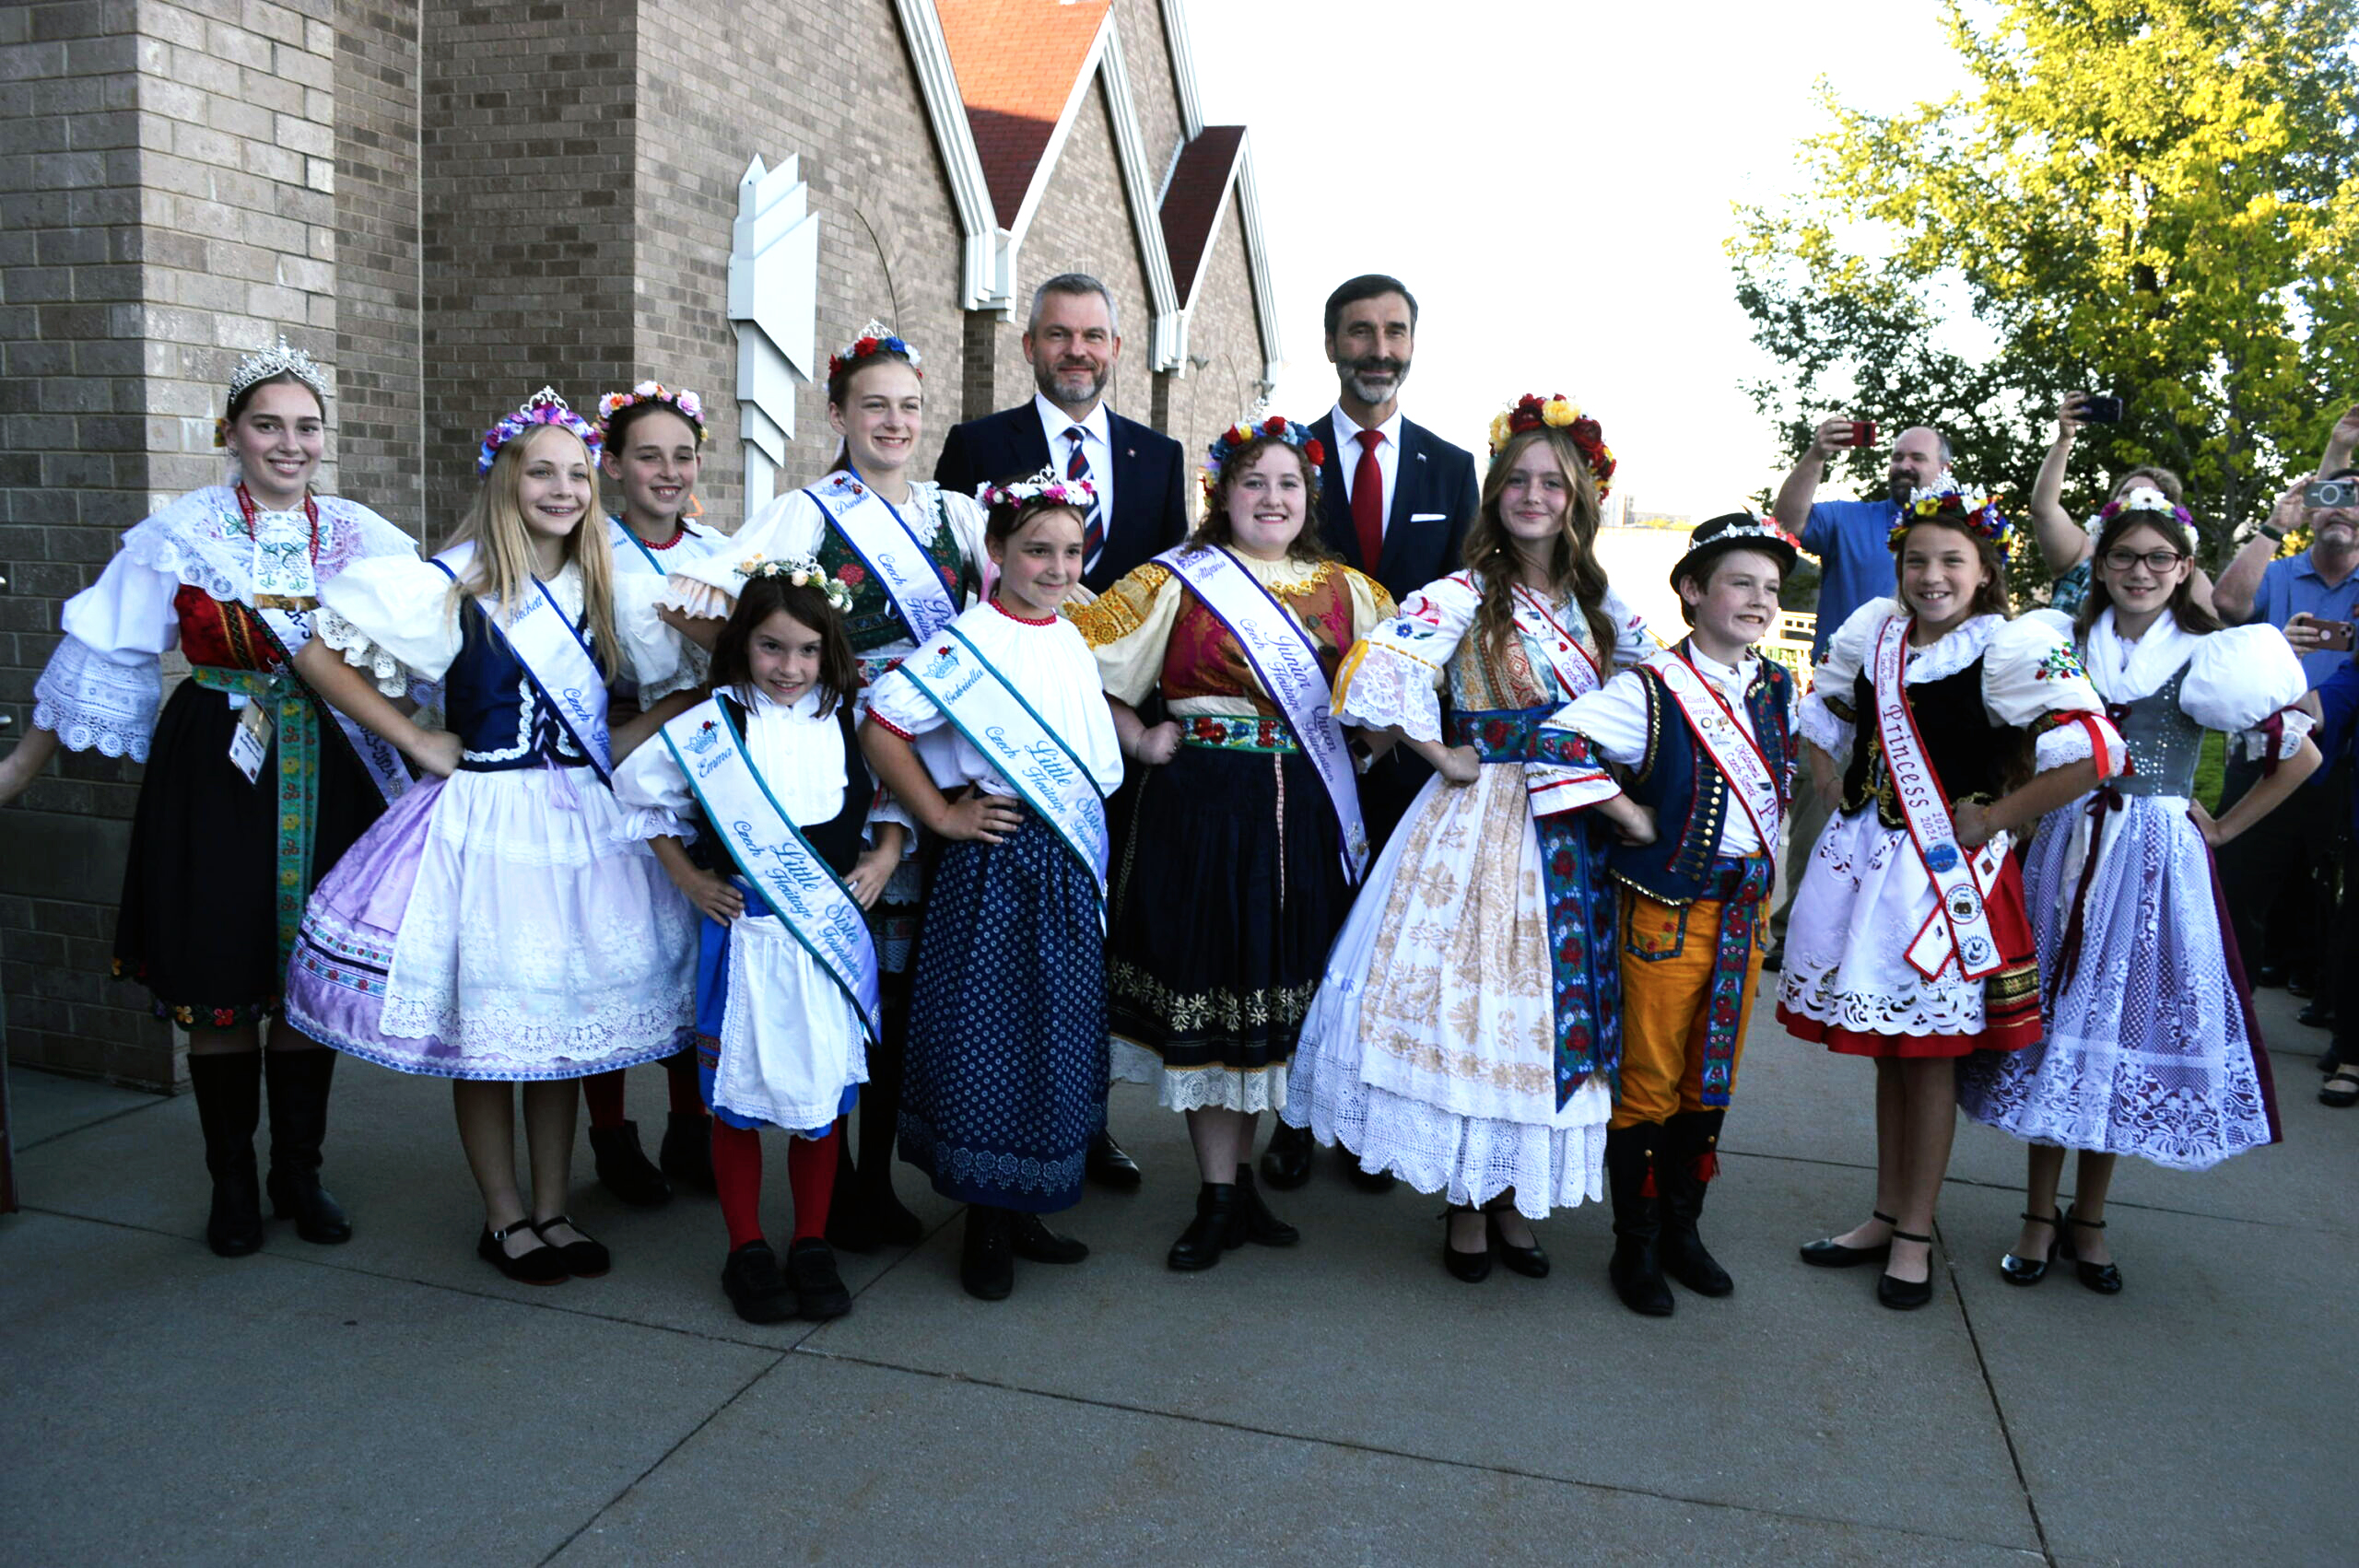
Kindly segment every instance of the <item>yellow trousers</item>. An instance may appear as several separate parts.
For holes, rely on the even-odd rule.
[[[1617,1100],[1610,1129],[1663,1122],[1679,1110],[1700,1111],[1712,984],[1718,965],[1721,920],[1726,904],[1704,899],[1686,906],[1668,906],[1625,886],[1621,891],[1620,958],[1623,985],[1623,1056]],[[1739,997],[1731,1078],[1732,1085],[1766,951],[1769,912],[1766,903],[1755,906],[1755,923]]]

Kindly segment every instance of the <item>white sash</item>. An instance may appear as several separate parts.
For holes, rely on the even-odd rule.
[[[1676,650],[1661,650],[1645,661],[1671,695],[1700,744],[1731,784],[1767,854],[1775,857],[1786,801],[1778,770],[1772,767],[1757,741],[1716,688]]]
[[[1249,663],[1321,778],[1340,826],[1347,880],[1359,883],[1370,853],[1356,789],[1356,776],[1340,725],[1332,713],[1332,690],[1317,661],[1317,648],[1299,624],[1226,549],[1215,546],[1191,549],[1181,545],[1154,557],[1179,576],[1237,639]]]
[[[614,765],[607,722],[608,695],[605,682],[581,636],[536,578],[511,624],[502,625],[497,595],[485,594],[477,599],[487,623],[518,659],[542,696],[547,700],[602,779],[610,781]],[[455,582],[463,582],[475,550],[472,543],[461,543],[431,558]]]
[[[785,927],[855,1004],[873,1037],[881,1025],[877,957],[863,911],[839,877],[800,833],[758,775],[745,751],[742,736],[716,696],[664,724],[660,733],[741,873],[757,889]]]
[[[1096,877],[1101,906],[1105,897],[1109,858],[1109,837],[1103,798],[1087,766],[954,625],[902,661],[899,668],[979,753],[1050,824],[1067,847]]]
[[[334,720],[388,806],[396,801],[414,783],[397,748],[323,697],[321,705]],[[291,670],[293,658],[311,638],[308,614],[272,608],[255,611],[284,652]]]
[[[903,520],[898,509],[851,473],[840,471],[805,490],[888,594],[915,641],[923,643],[957,614],[957,606],[944,585],[922,542]]]
[[[1535,640],[1569,701],[1599,688],[1602,683],[1601,670],[1590,653],[1571,636],[1539,598],[1519,583],[1513,586],[1514,595],[1545,625],[1546,632]]]
[[[618,569],[636,570],[643,564],[645,569],[660,577],[668,576],[669,569],[629,525],[618,517],[608,517],[610,547]]]
[[[1964,978],[1980,978],[2000,969],[2001,961],[1989,923],[1985,896],[1996,884],[2005,848],[2004,836],[1992,838],[1968,860],[1958,845],[1943,790],[1920,741],[1905,693],[1904,657],[1909,616],[1888,616],[1877,634],[1873,670],[1879,734],[1895,792],[1915,847],[1937,890],[1938,904],[1907,951],[1907,962],[1930,981],[1954,954]]]

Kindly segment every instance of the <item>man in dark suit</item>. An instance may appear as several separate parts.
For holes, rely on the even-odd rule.
[[[1029,403],[955,426],[948,433],[933,475],[944,487],[971,496],[981,484],[1033,474],[1048,465],[1068,477],[1089,477],[1100,499],[1085,522],[1084,586],[1100,593],[1127,572],[1183,540],[1188,531],[1187,466],[1180,444],[1152,428],[1112,413],[1104,401],[1122,345],[1113,299],[1102,281],[1071,272],[1050,278],[1037,287],[1022,345],[1034,374],[1037,393]],[[1090,1179],[1117,1191],[1140,1187],[1140,1168],[1105,1130],[1087,1148],[1086,1167]],[[1127,784],[1109,802],[1109,827],[1120,843],[1133,787]]]
[[[1473,455],[1400,415],[1397,397],[1413,360],[1418,306],[1404,284],[1387,275],[1364,275],[1342,284],[1325,303],[1325,349],[1341,383],[1336,405],[1309,427],[1326,452],[1320,480],[1321,535],[1348,563],[1376,578],[1397,601],[1460,567],[1462,540],[1481,504]],[[1360,800],[1370,844],[1379,849],[1421,789],[1431,769],[1405,747],[1395,746],[1376,760],[1360,780]],[[1266,1183],[1280,1189],[1298,1187],[1309,1177],[1312,1134],[1278,1124],[1261,1164]],[[1391,1175],[1367,1173],[1352,1164],[1352,1178],[1366,1190],[1383,1192],[1394,1183]]]
[[[1188,530],[1187,462],[1177,440],[1110,411],[1103,397],[1117,366],[1121,344],[1113,301],[1103,282],[1086,275],[1064,273],[1038,286],[1022,345],[1038,389],[1030,403],[954,426],[947,435],[933,477],[946,488],[972,496],[978,485],[1034,474],[1047,465],[1070,477],[1088,476],[1100,492],[1100,506],[1086,524],[1084,585],[1099,593],[1125,573],[1183,539]]]

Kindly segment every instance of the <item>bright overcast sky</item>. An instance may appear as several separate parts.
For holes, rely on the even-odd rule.
[[[1615,483],[1643,509],[1709,517],[1778,477],[1793,460],[1737,388],[1767,364],[1752,344],[1721,243],[1734,229],[1731,203],[1768,199],[1793,185],[1796,141],[1825,123],[1811,89],[1824,75],[1849,105],[1887,112],[1963,86],[1932,0],[1830,7],[1373,1],[1347,6],[1185,0],[1206,120],[1249,124],[1287,364],[1272,407],[1306,421],[1332,403],[1336,383],[1322,353],[1320,307],[1332,285],[1365,270],[1396,274],[1417,294],[1423,316],[1403,411],[1478,454],[1491,414],[1524,391],[1571,394],[1599,418],[1621,465]]]

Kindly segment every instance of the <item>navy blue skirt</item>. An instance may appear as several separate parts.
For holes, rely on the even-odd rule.
[[[1034,1212],[1058,1211],[1079,1200],[1088,1141],[1103,1127],[1109,1071],[1104,948],[1096,881],[1043,820],[1028,813],[1025,824],[1001,846],[955,841],[945,848],[932,881],[918,945],[905,1084],[898,1123],[900,1156],[928,1174],[937,1193],[957,1200]]]

